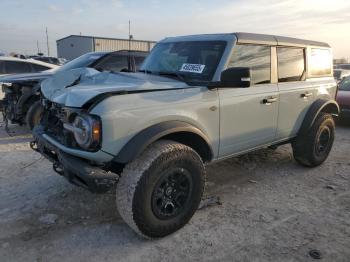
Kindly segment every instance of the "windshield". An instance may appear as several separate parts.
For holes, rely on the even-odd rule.
[[[160,43],[155,46],[151,53],[145,61],[140,71],[153,74],[166,75],[171,75],[173,74],[179,76],[187,81],[211,81],[223,54],[226,45],[226,41],[187,41],[185,42],[178,42]]]
[[[87,67],[92,64],[92,63],[106,54],[107,53],[87,53],[65,64],[58,69],[57,70],[56,72],[61,71],[67,71],[73,69]]]
[[[339,85],[339,90],[346,91],[350,91],[350,77],[345,78],[342,82],[341,80],[341,83]]]

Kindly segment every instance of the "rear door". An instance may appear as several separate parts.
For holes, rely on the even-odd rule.
[[[280,101],[278,119],[277,139],[280,140],[295,136],[300,128],[302,122],[305,116],[307,111],[314,100],[315,96],[315,89],[313,83],[305,80],[306,76],[306,49],[301,47],[284,47],[281,46],[277,47],[278,71],[278,84],[280,95]]]
[[[272,60],[272,47],[263,45],[236,45],[233,50],[233,53],[228,67],[248,67],[252,69],[252,79],[251,77],[252,86],[248,88],[223,88],[219,89],[220,103],[220,157],[228,156],[236,153],[245,151],[274,141],[276,136],[278,105],[278,88],[276,83],[273,83]]]

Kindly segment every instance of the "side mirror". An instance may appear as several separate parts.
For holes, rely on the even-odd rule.
[[[247,67],[233,67],[225,70],[221,73],[221,76],[220,87],[228,87],[246,88],[251,86],[251,69]]]

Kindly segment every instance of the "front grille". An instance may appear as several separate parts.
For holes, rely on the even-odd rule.
[[[62,107],[61,105],[53,103],[48,103],[50,104],[45,104],[45,108],[44,113],[42,120],[42,124],[44,127],[45,133],[55,140],[61,144],[71,148],[79,148],[75,141],[72,133],[64,128],[63,125],[64,123],[68,123],[77,110],[73,111]]]

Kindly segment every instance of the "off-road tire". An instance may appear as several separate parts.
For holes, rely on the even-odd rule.
[[[335,133],[335,123],[332,115],[325,113],[321,113],[316,119],[314,123],[308,132],[302,135],[300,135],[292,142],[293,154],[296,161],[300,164],[304,166],[311,167],[315,167],[320,165],[327,159],[332,147],[334,141]],[[329,140],[324,148],[322,152],[318,152],[318,148],[320,145],[320,137],[325,131]]]
[[[191,148],[185,145],[175,142],[166,140],[162,140],[151,145],[138,157],[124,168],[117,186],[116,199],[117,207],[120,214],[126,223],[141,236],[148,238],[159,238],[170,234],[176,231],[185,225],[191,218],[199,206],[204,189],[205,183],[205,169],[202,161],[199,155]],[[172,172],[173,169],[186,170],[186,174],[189,174],[191,181],[191,191],[188,195],[187,199],[181,212],[172,217],[164,219],[160,218],[156,213],[152,201],[155,189],[167,172]]]
[[[40,121],[41,115],[43,111],[42,105],[41,105],[40,101],[35,101],[30,107],[26,115],[26,123],[29,129],[32,130]]]

